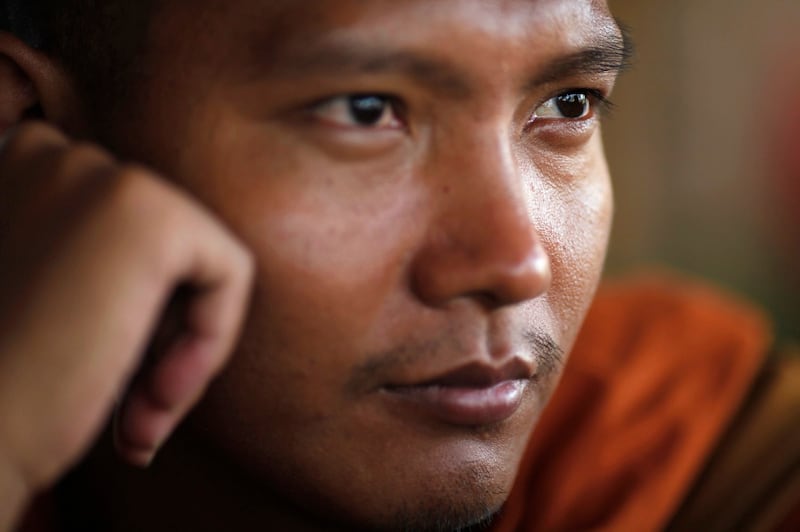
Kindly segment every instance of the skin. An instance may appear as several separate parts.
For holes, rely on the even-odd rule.
[[[135,464],[146,465],[161,442],[191,408],[230,355],[245,310],[253,265],[248,251],[204,209],[168,184],[142,168],[119,165],[111,156],[96,147],[72,143],[60,133],[40,123],[22,126],[7,142],[0,159],[0,175],[4,175],[0,223],[4,227],[0,260],[4,264],[0,292],[5,303],[0,311],[0,419],[0,497],[0,529],[10,527],[26,498],[47,486],[82,455],[118,400],[117,447],[122,457]],[[171,340],[153,348],[153,362],[136,371],[161,310],[176,285],[185,283],[195,289],[187,304],[186,320]]]
[[[597,286],[605,253],[612,211],[611,189],[600,137],[598,104],[579,120],[547,115],[543,106],[557,95],[580,88],[610,94],[618,69],[590,64],[554,74],[554,67],[585,48],[620,46],[619,31],[603,3],[587,1],[374,1],[238,2],[169,0],[155,15],[144,63],[148,74],[110,122],[80,111],[74,121],[93,125],[91,135],[119,157],[146,163],[208,210],[244,244],[255,260],[255,283],[245,324],[233,357],[180,432],[145,476],[108,465],[98,451],[87,467],[103,468],[97,497],[117,493],[118,529],[172,530],[177,523],[195,530],[269,523],[297,530],[332,526],[377,528],[457,528],[495,513],[508,495],[528,437],[553,388]],[[519,410],[500,423],[469,427],[447,424],[398,400],[391,386],[422,383],[470,362],[498,368],[513,357],[532,369]],[[385,94],[402,103],[369,128],[351,121],[342,94]],[[382,55],[367,68],[353,60],[353,50]],[[399,53],[436,64],[404,68]],[[344,50],[335,62],[329,55],[331,50]],[[73,109],[91,109],[76,99]]]

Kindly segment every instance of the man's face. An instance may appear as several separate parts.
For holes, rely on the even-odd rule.
[[[327,517],[377,526],[472,521],[497,509],[509,491],[527,439],[552,389],[593,295],[604,256],[612,208],[608,175],[599,132],[600,98],[611,91],[622,46],[618,29],[602,3],[588,0],[432,0],[174,1],[157,13],[151,35],[148,80],[113,131],[103,133],[125,155],[146,160],[210,206],[254,252],[259,267],[251,313],[232,365],[212,388],[193,421],[197,431],[271,491]]]

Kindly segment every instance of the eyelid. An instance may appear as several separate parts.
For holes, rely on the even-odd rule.
[[[558,120],[573,121],[586,120],[598,116],[607,116],[614,108],[614,104],[609,100],[604,91],[598,89],[582,88],[574,88],[576,89],[561,90],[545,100],[535,109],[528,122],[528,126],[539,120]],[[586,116],[573,118],[565,117],[540,116],[536,113],[545,106],[549,104],[556,106],[556,100],[561,97],[572,94],[582,94],[587,96],[590,108]]]
[[[357,92],[359,93],[345,93],[332,96],[316,101],[307,110],[308,115],[319,120],[327,125],[346,129],[367,130],[388,130],[401,129],[405,126],[402,116],[402,103],[395,97],[380,93]],[[352,115],[352,111],[349,106],[353,99],[369,97],[379,98],[386,101],[387,111],[392,115],[387,119],[381,118],[382,124],[370,125],[358,123]]]

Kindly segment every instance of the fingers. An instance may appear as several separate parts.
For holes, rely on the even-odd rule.
[[[84,195],[97,193],[106,177],[114,171],[115,163],[111,157],[101,149],[87,144],[72,144],[57,130],[40,123],[29,123],[15,128],[0,152],[0,221],[6,226],[3,235],[4,245],[0,252],[13,249],[15,253],[25,253],[33,255],[57,234],[68,231],[71,222],[78,219],[84,209]],[[15,255],[5,259],[16,263],[25,262],[26,258]],[[52,238],[28,238],[35,231],[47,234]]]
[[[72,143],[53,128],[36,124],[20,127],[0,150],[0,273],[0,454],[10,458],[30,486],[43,487],[73,463],[88,447],[124,389],[130,390],[123,398],[117,425],[118,445],[123,456],[138,464],[145,463],[198,399],[231,354],[245,312],[252,275],[252,261],[247,251],[213,216],[183,192],[144,168],[121,165],[100,148]],[[142,368],[143,354],[155,331],[167,301],[179,286],[191,287],[184,318],[174,336]]]
[[[210,382],[220,371],[229,357],[239,332],[246,305],[252,274],[252,260],[236,246],[230,246],[228,239],[222,238],[218,240],[198,242],[183,278],[183,282],[191,284],[187,313],[183,318],[183,323],[163,352],[152,355],[155,360],[138,375],[117,413],[115,424],[115,444],[120,455],[134,465],[145,466],[149,464],[158,449],[198,400]],[[216,242],[216,247],[208,248],[210,242]]]
[[[116,233],[100,235],[91,240],[107,240],[114,238],[117,245],[110,251],[104,272],[112,272],[138,260],[149,265],[142,270],[151,281],[156,280],[158,299],[145,335],[150,340],[159,326],[157,319],[171,318],[162,311],[176,287],[187,287],[182,292],[187,299],[182,306],[185,310],[167,336],[166,342],[160,341],[144,366],[140,366],[118,409],[115,422],[115,442],[120,455],[135,465],[147,465],[157,450],[196,402],[230,356],[239,333],[248,299],[253,269],[251,256],[240,243],[201,208],[168,184],[151,176],[143,169],[132,167],[125,170],[119,180],[114,200],[107,202],[106,211],[93,226],[103,233],[113,226]],[[101,293],[101,303],[116,306]],[[139,223],[144,213],[147,224]],[[108,282],[111,287],[117,278],[110,278]]]
[[[27,155],[54,145],[63,147],[68,145],[69,141],[60,131],[41,122],[30,121],[11,128],[3,135],[0,147],[0,162],[5,165],[24,159]],[[8,170],[14,170],[11,166]]]

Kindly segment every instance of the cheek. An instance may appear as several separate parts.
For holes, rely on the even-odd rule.
[[[560,324],[563,347],[570,348],[591,302],[600,279],[607,247],[613,212],[613,200],[608,170],[599,136],[597,134],[583,156],[563,161],[547,169],[549,175],[564,176],[559,180],[548,180],[536,188],[535,224],[550,255],[553,278],[552,284],[546,298],[551,311],[555,314],[554,322]]]
[[[349,193],[337,184],[323,182],[313,186],[265,186],[239,205],[235,216],[235,229],[253,251],[257,260],[258,298],[280,323],[308,324],[339,336],[359,338],[372,327],[370,321],[402,286],[407,250],[412,247],[417,231],[413,218],[413,190],[387,190],[370,195]],[[281,177],[269,176],[280,183]],[[328,170],[334,181],[336,173]],[[404,198],[397,202],[393,197]]]
[[[404,176],[409,172],[401,164],[386,168],[367,165],[336,165],[289,145],[280,146],[280,139],[247,135],[253,141],[241,142],[248,129],[240,124],[235,137],[238,143],[217,137],[212,144],[226,147],[224,160],[218,164],[206,164],[190,173],[195,177],[191,188],[213,208],[254,253],[257,263],[257,283],[248,327],[243,335],[244,348],[235,363],[259,374],[260,379],[282,388],[318,384],[318,390],[338,390],[347,368],[359,362],[359,357],[376,349],[375,331],[389,308],[408,295],[403,283],[410,254],[425,227],[419,218],[424,192]],[[266,155],[264,145],[273,147]]]

